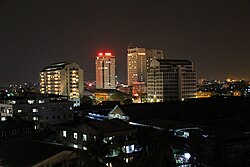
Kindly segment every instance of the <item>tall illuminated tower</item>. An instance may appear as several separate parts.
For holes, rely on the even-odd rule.
[[[52,94],[68,96],[70,100],[75,102],[74,106],[80,105],[80,99],[83,95],[84,87],[83,71],[77,63],[61,62],[57,63],[55,63],[50,66],[43,68],[43,69],[40,73],[40,92],[43,94]]]
[[[115,56],[114,56],[110,53],[103,53],[101,52],[97,55],[95,63],[96,67],[96,89],[116,89],[116,79],[115,70],[116,66],[115,61]]]
[[[155,49],[150,49],[134,47],[129,47],[127,50],[127,56],[128,80],[128,84],[129,86],[133,86],[134,83],[143,82],[147,83],[147,72],[149,68],[150,63],[152,60],[153,59],[163,59],[164,57],[163,50]]]
[[[127,71],[128,81],[128,85],[132,87],[132,95],[135,96],[140,97],[145,94],[147,93],[147,74],[149,69],[150,63],[153,59],[163,59],[164,57],[163,50],[155,49],[150,49],[132,46],[131,47],[131,43],[130,43],[127,49]]]

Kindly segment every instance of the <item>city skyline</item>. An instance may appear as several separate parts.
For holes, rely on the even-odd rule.
[[[239,79],[250,79],[249,67],[250,39],[250,22],[249,18],[250,14],[248,1],[241,1],[236,3],[235,1],[200,1],[196,0],[190,1],[149,1],[151,2],[137,1],[116,2],[108,1],[94,1],[88,2],[77,0],[73,1],[34,1],[30,0],[22,1],[0,1],[0,18],[1,22],[0,31],[1,38],[0,43],[1,66],[0,67],[0,85],[11,84],[17,84],[25,82],[39,82],[39,70],[48,64],[66,61],[78,63],[85,72],[84,80],[95,80],[95,57],[99,51],[111,51],[116,57],[116,72],[119,81],[127,80],[127,47],[129,42],[132,41],[139,47],[162,49],[167,59],[186,59],[193,62],[198,78],[217,79],[224,79],[228,77]]]

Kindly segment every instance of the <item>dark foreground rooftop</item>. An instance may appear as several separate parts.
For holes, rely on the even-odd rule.
[[[9,143],[1,144],[0,147],[0,166],[9,167],[29,167],[62,151],[69,149],[61,146],[33,141],[27,140],[23,140],[19,139],[21,140],[14,140],[7,142]]]

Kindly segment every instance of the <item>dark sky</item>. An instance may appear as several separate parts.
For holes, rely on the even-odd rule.
[[[0,0],[0,85],[7,84],[17,84],[25,82],[37,82],[39,77],[39,73],[42,68],[53,63],[63,61],[76,62],[85,70],[85,80],[95,79],[95,59],[96,53],[100,50],[111,50],[116,57],[117,71],[118,80],[127,80],[127,71],[126,49],[130,40],[139,46],[148,48],[163,49],[167,58],[176,59],[188,59],[194,62],[194,67],[198,74],[198,78],[217,79],[224,79],[228,77],[250,79],[250,4],[249,0],[242,1],[238,0],[165,0],[163,1],[133,0],[32,0]]]

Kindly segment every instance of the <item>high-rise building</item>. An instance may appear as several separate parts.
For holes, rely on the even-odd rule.
[[[133,86],[134,83],[143,82],[147,83],[147,72],[149,68],[150,63],[152,60],[153,59],[163,59],[164,57],[163,50],[155,49],[150,49],[134,47],[132,48],[129,47],[127,50],[127,54],[128,80],[128,84],[129,86]]]
[[[43,68],[43,69],[40,73],[40,93],[45,94],[54,94],[59,95],[68,96],[70,100],[75,102],[74,106],[80,105],[80,99],[83,95],[84,87],[83,71],[77,63],[61,62],[57,63],[55,63],[50,66]]]
[[[157,102],[170,101],[183,100],[191,98],[196,98],[197,84],[197,74],[194,70],[192,61],[186,60],[180,60],[160,59],[154,59],[150,64],[149,72],[148,73],[147,88],[148,102]]]
[[[141,102],[145,101],[144,98],[147,93],[147,74],[150,64],[150,62],[154,59],[163,59],[164,57],[163,50],[155,49],[151,49],[135,47],[130,45],[127,49],[127,66],[128,82],[128,86],[132,88],[132,94],[134,97],[134,102]]]
[[[110,53],[103,53],[101,52],[97,55],[95,63],[96,67],[96,89],[116,89],[116,79],[115,70],[116,66],[115,61],[115,56],[114,56]]]

